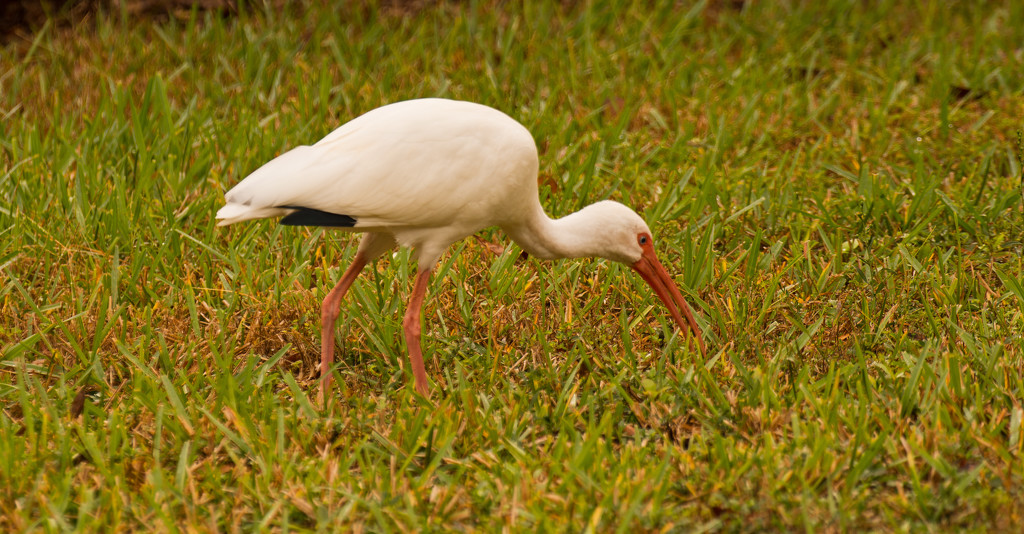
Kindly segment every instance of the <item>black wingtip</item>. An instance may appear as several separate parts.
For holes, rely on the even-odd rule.
[[[300,206],[290,206],[277,206],[281,208],[296,210],[281,219],[279,224],[297,226],[347,227],[354,227],[356,223],[356,219],[350,216],[346,215],[332,213]]]

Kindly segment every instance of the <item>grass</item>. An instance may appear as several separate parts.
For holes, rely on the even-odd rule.
[[[413,10],[356,5],[278,10],[245,4],[234,16],[198,10],[160,19],[101,12],[69,27],[54,20],[0,50],[0,524],[5,530],[536,531],[1004,531],[1024,521],[1024,264],[1020,131],[1024,128],[1024,5],[1018,2],[831,2],[667,4],[620,1],[566,6],[483,3],[425,5]],[[354,253],[354,239],[316,229],[285,228],[268,221],[215,229],[213,217],[224,191],[257,166],[293,145],[310,143],[356,115],[389,102],[426,95],[472,100],[503,109],[533,131],[541,153],[541,201],[557,216],[606,197],[635,206],[651,223],[660,255],[697,308],[711,353],[706,360],[689,348],[638,276],[602,260],[543,262],[524,257],[495,229],[455,245],[431,283],[423,345],[436,391],[429,402],[413,393],[399,326],[414,267],[401,251],[356,283],[341,310],[337,396],[330,411],[314,405],[319,302]]]

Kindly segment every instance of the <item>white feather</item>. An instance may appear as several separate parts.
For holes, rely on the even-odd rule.
[[[522,184],[522,179],[536,180],[537,154],[534,141],[527,130],[502,112],[478,104],[437,99],[425,99],[395,103],[369,112],[345,124],[314,145],[296,147],[259,168],[225,195],[228,204],[216,218],[229,219],[233,211],[220,214],[231,205],[245,205],[254,213],[277,214],[260,210],[282,206],[301,206],[357,218],[359,229],[396,229],[402,227],[447,227],[487,218],[500,217],[502,213],[521,213],[530,201],[536,202],[536,183]],[[467,228],[469,233],[480,228]]]

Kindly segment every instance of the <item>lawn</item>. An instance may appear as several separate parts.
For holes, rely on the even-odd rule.
[[[15,531],[725,531],[1005,531],[1024,523],[1024,173],[1024,2],[632,2],[500,2],[310,5],[244,3],[235,10],[179,9],[167,15],[116,9],[54,18],[7,38],[0,53],[0,529]],[[710,353],[702,358],[641,280],[626,267],[603,260],[538,261],[493,229],[453,245],[430,282],[423,339],[432,397],[415,394],[400,325],[416,266],[402,250],[373,264],[344,300],[337,341],[337,391],[327,409],[316,402],[320,302],[355,253],[356,237],[262,220],[218,229],[213,218],[226,190],[264,162],[382,104],[429,95],[476,101],[505,111],[532,131],[539,147],[541,202],[556,217],[606,197],[634,207],[650,222],[659,255],[695,308]]]

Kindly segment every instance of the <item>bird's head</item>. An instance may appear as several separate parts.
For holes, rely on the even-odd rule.
[[[707,354],[700,331],[689,306],[676,286],[673,279],[659,261],[655,252],[652,233],[643,219],[630,208],[614,201],[602,201],[589,206],[578,212],[588,219],[601,221],[599,235],[595,236],[595,255],[629,265],[645,280],[666,306],[681,329],[690,329],[697,340],[702,354]]]
[[[594,250],[589,255],[602,257],[614,261],[631,265],[642,258],[644,246],[652,241],[651,233],[646,223],[635,211],[620,203],[606,200],[586,206],[577,214],[581,220],[587,220],[588,231],[591,237]],[[593,221],[600,221],[596,225]],[[598,229],[595,234],[594,228]]]

